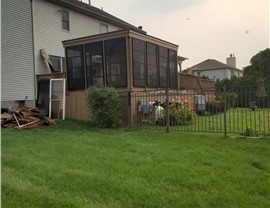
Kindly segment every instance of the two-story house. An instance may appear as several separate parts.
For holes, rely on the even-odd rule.
[[[238,77],[242,77],[243,75],[243,71],[237,68],[236,67],[236,57],[232,54],[226,59],[227,63],[225,64],[223,63],[214,59],[208,59],[200,63],[188,68],[183,71],[184,73],[191,74],[195,75],[199,77],[205,76],[211,78],[209,79],[215,80],[219,79],[220,80],[228,78],[229,79],[234,76]]]
[[[48,55],[53,66],[56,71],[62,72],[65,67],[65,60],[64,62],[65,52],[61,41],[65,40],[125,29],[131,29],[142,34],[146,34],[146,32],[108,13],[89,4],[76,0],[6,0],[1,2],[1,8],[2,12],[1,17],[2,24],[1,26],[2,32],[1,36],[2,44],[2,55],[1,76],[2,80],[1,87],[1,104],[2,108],[17,104],[20,105],[35,106],[37,97],[37,81],[36,75],[48,73],[40,54],[40,50],[44,49]]]

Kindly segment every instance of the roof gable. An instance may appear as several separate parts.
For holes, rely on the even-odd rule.
[[[83,2],[76,0],[45,0],[68,8],[70,8],[69,9],[77,11],[77,12],[85,14],[101,20],[118,26],[123,28],[124,29],[131,29],[137,32],[145,34],[147,33],[145,31],[118,18],[98,8]]]
[[[224,69],[230,69],[236,71],[242,72],[243,71],[239,69],[228,65],[218,61],[214,59],[208,59],[200,63],[186,69],[186,70],[199,71],[215,70]]]

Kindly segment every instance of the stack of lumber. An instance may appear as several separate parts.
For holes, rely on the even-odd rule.
[[[37,108],[33,108],[22,106],[24,107],[9,107],[8,112],[8,113],[1,114],[1,127],[14,127],[19,130],[27,129],[40,128],[46,125],[56,124],[55,123],[55,121],[47,117],[45,112]]]

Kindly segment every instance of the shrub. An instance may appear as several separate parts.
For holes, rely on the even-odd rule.
[[[244,131],[242,135],[245,136],[250,137],[255,136],[259,136],[259,132],[254,130],[251,128],[247,127]]]
[[[210,101],[206,102],[206,111],[209,112],[211,113],[209,114],[214,114],[224,112],[224,101],[220,100],[213,100],[215,101]]]
[[[99,88],[95,87],[89,87],[87,93],[87,100],[88,110],[91,118],[99,127],[103,127],[107,128],[120,126],[121,125],[122,107],[121,100],[118,94],[114,88],[108,87]]]
[[[184,125],[193,124],[195,121],[197,117],[196,113],[194,112],[192,108],[181,108],[171,107],[170,110],[170,115],[169,113],[170,119],[170,124],[173,125]]]

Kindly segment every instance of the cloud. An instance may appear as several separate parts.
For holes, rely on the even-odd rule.
[[[260,51],[269,46],[269,4],[268,0],[261,0],[259,5],[257,0],[240,0],[236,1],[232,0],[222,1],[212,0],[208,0],[202,4],[198,4],[188,8],[179,9],[162,16],[162,18],[151,18],[159,24],[151,24],[149,18],[145,18],[147,21],[145,28],[148,32],[160,38],[170,41],[179,45],[179,54],[190,59],[183,63],[183,68],[189,67],[209,58],[216,59],[219,61],[226,62],[226,57],[233,52],[237,58],[237,67],[241,69],[249,64],[250,58]],[[248,34],[244,33],[249,30]]]
[[[104,10],[134,25],[142,25],[144,30],[150,35],[154,36],[179,45],[178,55],[190,58],[183,63],[183,68],[189,67],[209,58],[216,59],[225,63],[227,55],[234,53],[237,58],[237,67],[240,68],[247,66],[251,57],[260,51],[269,47],[270,28],[269,15],[269,0],[228,0],[224,1],[220,0],[146,0],[92,0],[93,4],[98,7],[104,7]],[[245,33],[248,29],[249,33]]]
[[[167,13],[172,12],[178,9],[181,9],[191,7],[202,3],[206,0],[166,0],[168,1],[160,0],[148,0],[142,1],[136,0],[138,1],[130,1],[129,4],[129,8],[132,9],[137,10],[138,13],[146,13],[144,12],[153,13]]]

